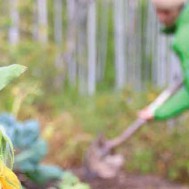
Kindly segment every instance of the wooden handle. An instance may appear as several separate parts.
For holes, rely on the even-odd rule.
[[[146,122],[145,120],[141,119],[137,119],[134,123],[127,128],[122,134],[114,139],[107,141],[106,145],[107,145],[108,150],[110,150],[118,146],[128,139],[142,127]]]
[[[151,103],[148,107],[150,110],[154,112],[158,107],[159,107],[173,95],[183,84],[183,82],[182,81],[178,81],[177,83],[172,86],[171,86],[168,88],[157,97],[155,101]]]
[[[147,121],[139,118],[130,126],[119,136],[114,139],[107,141],[106,146],[107,150],[110,150],[118,146],[124,142],[128,139],[142,127],[146,122]],[[162,93],[161,94],[155,101],[148,106],[149,109],[154,112],[159,106],[160,106],[167,100],[182,86],[182,82],[180,81],[175,85],[170,87]]]

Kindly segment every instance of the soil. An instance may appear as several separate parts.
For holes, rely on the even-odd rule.
[[[39,185],[36,184],[28,179],[24,174],[17,172],[16,173],[17,177],[18,175],[19,180],[24,188],[29,189],[46,189],[55,188],[54,185],[56,182],[51,182],[47,183],[44,185],[43,186]]]
[[[83,168],[79,168],[77,169],[73,169],[72,172],[79,177],[82,182],[88,183],[91,187],[91,189],[189,189],[189,186],[183,185],[165,180],[166,179],[153,175],[148,175],[144,176],[135,174],[130,174],[123,172],[120,173],[116,178],[110,179],[91,178],[90,180],[85,177],[84,173]],[[49,183],[45,186],[41,187],[42,186],[38,186],[31,182],[25,179],[22,174],[18,174],[19,178],[22,182],[23,186],[27,189],[42,189],[40,188],[46,189],[55,188],[51,186],[55,185],[53,183]]]
[[[92,189],[189,189],[189,186],[179,185],[181,184],[171,182],[157,176],[151,175],[143,176],[139,175],[135,175],[122,172],[116,178],[112,179],[106,179],[106,180],[98,178],[87,180],[85,179],[84,174],[82,169],[75,169],[73,172],[83,181],[89,183]]]

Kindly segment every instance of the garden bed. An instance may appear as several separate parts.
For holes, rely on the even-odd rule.
[[[81,169],[75,169],[74,172],[80,179],[84,181],[89,183],[92,189],[106,189],[104,188],[113,189],[189,189],[189,186],[184,186],[180,184],[171,182],[157,176],[151,175],[142,176],[137,174],[135,175],[122,172],[116,178],[107,180],[101,179],[95,179],[88,181],[86,181],[84,177],[83,170]]]

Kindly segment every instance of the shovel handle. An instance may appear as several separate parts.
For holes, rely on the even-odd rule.
[[[128,139],[142,127],[147,121],[140,118],[139,118],[131,125],[119,136],[114,139],[110,140],[109,139],[106,143],[106,146],[107,150],[110,150],[118,146],[124,142]],[[158,96],[156,100],[147,107],[153,112],[166,101],[181,87],[183,82],[181,81],[179,81],[176,85],[172,86],[171,86]]]
[[[159,107],[166,101],[174,94],[175,94],[175,93],[183,84],[183,82],[182,81],[178,81],[177,83],[172,86],[171,86],[165,90],[156,98],[154,102],[153,102],[148,106],[148,110],[149,109],[153,112]]]
[[[124,142],[128,139],[142,127],[146,122],[145,120],[138,118],[140,119],[138,119],[131,125],[119,136],[114,139],[110,140],[107,141],[106,146],[109,151],[114,148],[118,146]]]

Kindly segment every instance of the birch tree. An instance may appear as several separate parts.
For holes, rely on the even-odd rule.
[[[127,60],[127,69],[126,74],[127,80],[127,84],[131,87],[135,88],[136,84],[136,71],[137,59],[137,55],[140,56],[137,54],[137,50],[136,39],[137,41],[136,35],[137,37],[136,30],[136,10],[137,6],[136,1],[128,1],[126,5],[127,15],[126,13],[127,22],[126,26],[127,30],[126,31],[127,39],[126,43],[127,47],[126,53],[127,57],[126,62]]]
[[[19,14],[18,6],[19,4],[19,0],[9,0],[10,13],[11,25],[9,31],[9,42],[11,45],[15,45],[18,44],[20,36],[19,29],[19,19],[20,21]]]
[[[55,88],[58,90],[62,89],[65,78],[66,73],[65,72],[65,66],[62,55],[63,54],[62,52],[63,40],[63,29],[62,24],[63,26],[63,20],[62,13],[63,5],[62,0],[54,0],[54,37],[55,43],[57,47],[57,50],[55,58],[55,66],[57,70],[57,74],[55,78]]]
[[[77,5],[76,0],[67,0],[67,10],[68,20],[67,37],[67,42],[66,47],[65,58],[67,63],[68,71],[68,77],[70,84],[74,86],[76,85],[77,73],[76,53],[76,33],[77,9]]]
[[[37,0],[37,4],[38,26],[38,32],[37,30],[38,39],[41,43],[46,44],[47,44],[48,40],[48,17],[47,12],[48,14],[47,7],[47,0]]]
[[[88,79],[87,60],[87,42],[86,38],[87,34],[87,10],[88,0],[78,0],[77,3],[77,53],[78,71],[78,81],[79,93],[85,95],[87,94]]]
[[[115,24],[115,63],[116,81],[116,88],[121,89],[125,84],[126,69],[125,66],[125,32],[124,18],[124,0],[120,0],[118,1],[114,1],[114,8],[115,14],[114,12]]]
[[[63,20],[62,17],[62,6],[63,8],[62,0],[54,0],[54,37],[56,44],[61,45],[62,45],[63,37],[62,20]],[[46,21],[47,23],[47,20]]]
[[[96,1],[94,0],[95,1],[91,1],[90,5],[89,3],[88,16],[88,93],[89,95],[93,95],[95,93],[96,85],[96,49]]]
[[[131,87],[138,90],[144,90],[146,83],[150,83],[161,88],[168,83],[173,81],[175,76],[180,78],[180,74],[178,61],[169,48],[171,44],[169,37],[160,35],[160,26],[153,7],[150,2],[143,0],[58,0],[51,1],[45,0],[27,1],[27,6],[33,10],[33,17],[34,19],[32,28],[33,32],[33,40],[41,42],[44,47],[49,46],[48,33],[48,29],[52,28],[50,35],[54,40],[50,41],[55,43],[57,53],[53,62],[52,60],[52,65],[56,67],[57,75],[53,79],[58,89],[62,89],[66,76],[68,79],[68,83],[74,87],[78,87],[80,94],[86,95],[91,95],[95,94],[97,82],[104,82],[106,69],[111,69],[111,82],[115,77],[115,87],[118,91],[124,87]],[[23,7],[19,10],[17,5],[22,2],[18,0],[9,0],[8,3],[2,1],[3,6],[7,9],[11,23],[8,32],[2,26],[1,31],[1,36],[7,36],[11,45],[19,44],[21,31],[24,36],[23,40],[27,38],[28,30],[21,30],[29,27],[30,23],[24,24],[28,19],[22,19]],[[46,57],[41,52],[41,62],[45,63]],[[7,26],[6,20],[2,18],[2,23]],[[115,52],[108,52],[108,49],[114,49]],[[47,7],[47,2],[51,2],[51,6]],[[48,12],[50,16],[55,16],[48,20]],[[110,44],[114,47],[109,48],[106,44]],[[111,53],[112,59],[108,57],[109,53]],[[110,83],[110,81],[105,81],[105,83]]]

